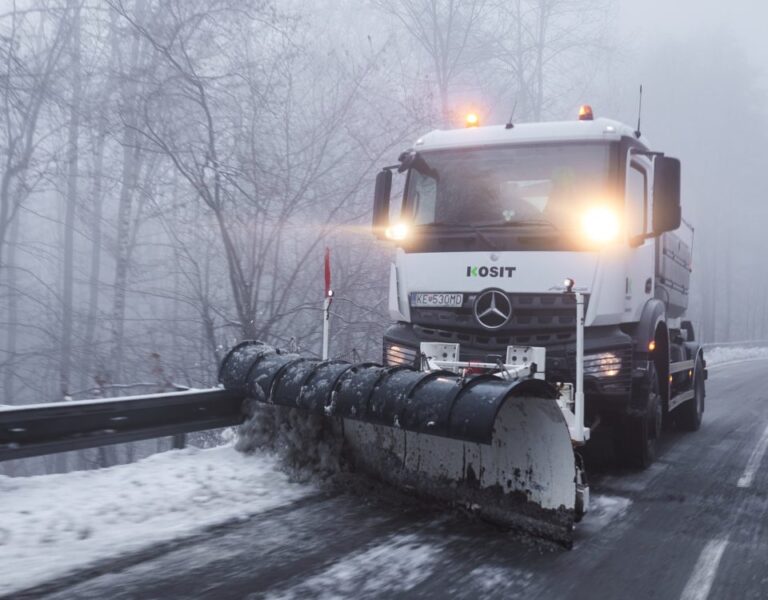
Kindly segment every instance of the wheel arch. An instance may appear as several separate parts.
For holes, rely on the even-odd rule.
[[[636,351],[636,360],[640,361],[649,360],[653,361],[659,381],[659,387],[663,402],[667,406],[670,396],[669,374],[670,354],[670,339],[669,330],[666,320],[666,310],[663,302],[657,299],[651,299],[646,303],[635,331]],[[651,348],[652,341],[655,347]]]
[[[701,364],[701,376],[703,379],[703,383],[707,381],[708,375],[706,361],[704,355],[704,350],[703,346],[696,342],[687,342],[685,345],[691,353],[692,359],[694,362],[694,373],[696,373],[696,366]],[[703,389],[704,396],[706,396],[706,385],[704,384]]]

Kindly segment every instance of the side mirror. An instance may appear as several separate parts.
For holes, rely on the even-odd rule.
[[[384,238],[384,233],[389,223],[390,198],[392,183],[392,174],[390,169],[384,169],[377,174],[375,184],[372,225],[375,235],[380,238]]]
[[[665,232],[677,230],[681,223],[681,202],[680,198],[681,182],[681,165],[679,160],[671,157],[657,156],[654,161],[653,206],[653,234],[659,235]]]

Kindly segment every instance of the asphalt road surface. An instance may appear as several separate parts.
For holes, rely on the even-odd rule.
[[[382,504],[347,495],[313,497],[200,536],[189,543],[155,549],[19,597],[119,599],[138,598],[447,598],[652,598],[657,599],[768,598],[768,457],[763,458],[768,446],[768,361],[753,361],[712,368],[708,382],[705,422],[697,434],[666,433],[657,463],[644,473],[622,473],[604,465],[592,482],[594,509],[578,528],[574,550],[547,549],[467,519],[389,502]]]

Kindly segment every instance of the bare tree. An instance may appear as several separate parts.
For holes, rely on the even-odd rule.
[[[70,384],[73,347],[73,324],[75,228],[76,207],[78,203],[79,173],[79,152],[80,118],[82,98],[81,71],[80,0],[68,0],[67,13],[71,24],[69,42],[71,89],[67,149],[67,182],[63,231],[64,242],[62,275],[63,283],[62,297],[60,387],[62,396],[68,397],[71,391]]]
[[[549,114],[557,113],[558,105],[574,86],[579,86],[579,93],[599,63],[610,49],[605,38],[608,9],[602,0],[579,1],[573,0],[513,0],[497,4],[494,11],[495,19],[486,32],[493,64],[502,66],[493,70],[502,75],[499,79],[511,87],[516,117],[526,120],[539,121]]]
[[[122,57],[124,73],[120,80],[120,117],[122,124],[120,143],[122,150],[122,159],[117,217],[117,229],[115,249],[115,267],[111,321],[111,336],[110,377],[117,382],[121,380],[124,356],[124,335],[126,302],[131,254],[131,240],[134,235],[134,202],[139,186],[140,174],[144,157],[139,144],[137,129],[142,92],[139,88],[139,81],[145,55],[142,48],[142,38],[136,30],[128,28],[127,32],[129,43],[126,56]],[[136,0],[135,11],[140,19],[145,16],[147,9],[145,0]],[[119,45],[119,39],[116,34],[113,38],[113,43]],[[116,52],[121,53],[121,47]]]
[[[298,69],[300,53],[285,37],[280,20],[273,15],[261,16],[266,40],[258,51],[259,61],[249,32],[242,32],[236,54],[218,45],[219,56],[231,57],[231,61],[211,59],[207,49],[225,22],[222,11],[216,12],[215,22],[209,12],[197,11],[194,3],[177,4],[167,23],[144,24],[121,4],[115,6],[162,58],[166,69],[144,106],[141,133],[175,168],[206,209],[209,221],[217,228],[226,264],[234,318],[229,318],[229,308],[219,308],[220,317],[242,337],[285,340],[296,335],[282,333],[287,325],[298,331],[309,323],[298,318],[318,308],[311,289],[305,283],[305,268],[312,256],[319,256],[323,241],[336,226],[360,217],[346,215],[371,169],[381,158],[380,151],[362,161],[350,152],[355,141],[347,136],[349,116],[375,61],[370,60],[345,73],[340,62],[337,80],[320,96],[321,105],[313,106],[306,84],[299,89],[292,74]],[[354,164],[350,180],[342,181],[332,173]]]
[[[17,360],[30,352],[21,348],[29,345],[19,334],[21,325],[27,334],[39,326],[22,323],[18,300],[23,297],[20,274],[27,269],[20,265],[19,245],[21,237],[18,221],[20,209],[46,177],[46,167],[51,155],[50,137],[58,125],[45,118],[45,114],[56,102],[54,88],[68,33],[69,21],[61,7],[55,2],[43,2],[38,10],[20,9],[14,1],[10,9],[0,14],[0,147],[2,158],[0,169],[0,278],[4,303],[6,337],[3,349],[4,389],[7,401],[11,401],[18,382]],[[51,333],[40,326],[45,335]],[[9,242],[15,247],[7,248]]]
[[[444,127],[450,125],[454,119],[450,95],[452,84],[472,66],[481,42],[479,38],[482,23],[493,4],[487,0],[373,0],[373,3],[385,12],[394,16],[409,34],[421,47],[430,61],[434,75],[440,101],[440,112]]]
[[[0,176],[0,269],[4,265],[3,252],[9,228],[21,205],[29,195],[30,185],[27,175],[32,163],[34,153],[41,139],[39,128],[41,113],[51,94],[51,87],[65,47],[68,34],[68,22],[49,10],[32,12],[17,9],[15,1],[11,10],[0,17],[0,63],[2,67],[0,74],[0,103],[2,107],[2,126],[0,130],[4,157],[2,172]],[[39,35],[33,37],[33,30]]]

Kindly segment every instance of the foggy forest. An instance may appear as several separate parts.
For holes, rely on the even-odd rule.
[[[768,339],[768,289],[763,252],[768,210],[762,178],[768,122],[765,62],[735,29],[720,28],[715,17],[696,29],[661,28],[607,0],[276,0],[2,0],[0,10],[0,404],[8,406],[213,386],[220,358],[239,339],[256,339],[316,356],[321,352],[324,249],[330,248],[333,276],[331,356],[380,362],[382,333],[387,324],[387,279],[392,248],[370,235],[374,175],[428,130],[461,126],[464,113],[474,109],[485,123],[572,119],[585,101],[601,116],[637,123],[639,85],[643,86],[642,130],[654,144],[683,159],[683,218],[695,228],[690,315],[705,342]],[[119,460],[102,449],[79,460],[102,465]],[[68,468],[60,455],[40,461],[49,472]]]

